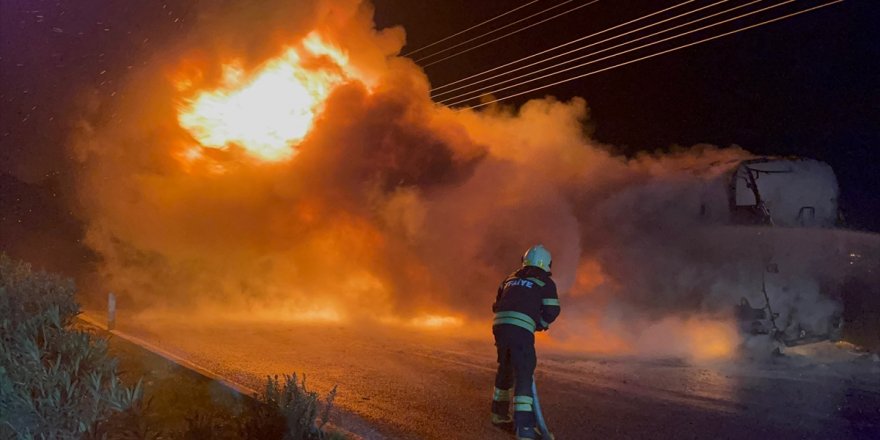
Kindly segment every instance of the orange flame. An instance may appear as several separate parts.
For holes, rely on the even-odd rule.
[[[687,332],[690,339],[692,355],[699,360],[703,360],[729,358],[734,355],[736,347],[739,341],[738,333],[731,323],[722,321],[703,321],[691,323],[688,327]]]
[[[178,121],[204,147],[222,149],[235,145],[257,158],[268,161],[277,161],[291,157],[295,152],[295,146],[307,135],[323,103],[332,90],[347,79],[344,69],[349,63],[345,53],[323,41],[318,35],[313,33],[303,40],[299,46],[287,49],[281,56],[270,60],[257,70],[248,74],[238,61],[224,66],[220,87],[215,90],[201,91],[186,99],[179,108]],[[178,81],[179,88],[188,88],[193,82],[188,79]]]
[[[432,314],[430,315],[426,315],[422,317],[414,318],[410,321],[411,324],[418,327],[434,329],[453,327],[458,327],[462,325],[463,321],[460,317],[441,315]]]

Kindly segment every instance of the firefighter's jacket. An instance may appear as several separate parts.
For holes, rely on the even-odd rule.
[[[497,297],[493,307],[495,314],[493,326],[504,325],[515,325],[532,332],[546,330],[560,313],[560,305],[555,284],[550,273],[534,266],[526,266],[511,275],[503,281],[499,287]]]

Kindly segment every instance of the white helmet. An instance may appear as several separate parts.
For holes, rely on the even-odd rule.
[[[550,252],[540,244],[537,244],[526,251],[522,258],[523,266],[534,266],[549,272],[552,264],[552,258]]]

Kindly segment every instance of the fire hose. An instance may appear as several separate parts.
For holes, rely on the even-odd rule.
[[[549,430],[547,426],[541,410],[535,379],[533,375],[532,385],[533,403],[533,408],[537,423],[539,432],[544,440],[554,440],[554,436]]]

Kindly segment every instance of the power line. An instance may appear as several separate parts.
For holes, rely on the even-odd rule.
[[[674,20],[706,9],[728,1],[730,0],[722,0],[654,23],[583,46],[522,66],[467,84],[433,95],[434,98],[448,94],[454,91],[469,87],[537,65],[603,43]],[[614,28],[609,28],[604,31],[576,39],[562,45],[520,59],[519,61],[525,60],[541,54],[588,38]],[[631,40],[626,43],[604,50],[608,50],[639,40]],[[596,52],[568,61],[569,62],[595,54]],[[517,62],[514,62],[504,65],[506,66]],[[497,70],[497,68],[489,70]],[[675,28],[665,30],[667,31]]]
[[[474,109],[547,88],[593,75],[627,65],[666,54],[672,52],[718,39],[775,22],[783,20],[835,4],[843,2],[845,0],[834,0],[829,2],[813,7],[765,21],[752,25],[690,43],[642,57],[590,72],[531,89],[513,94],[503,97],[493,99],[467,108]]]
[[[575,0],[567,0],[549,7],[523,18],[476,36],[452,46],[438,51],[414,60],[416,63],[446,52],[471,42],[500,31],[509,27],[515,25],[539,15],[565,5],[574,1]]]
[[[602,61],[678,38],[736,20],[794,2],[799,0],[786,0],[786,1],[764,8],[753,11],[695,29],[678,34],[656,41],[633,48],[614,53],[610,55],[563,69],[557,70],[547,74],[512,85],[493,90],[487,93],[494,93],[523,85]],[[479,90],[460,95],[455,99],[515,80],[519,79],[584,58],[584,56],[541,69],[533,73],[522,75],[513,79],[503,81],[492,86],[484,87]],[[686,23],[685,25],[721,14],[753,4],[763,0],[753,0],[752,2],[732,8],[692,22]],[[450,105],[457,105],[475,97],[474,96],[449,104]],[[604,51],[619,47],[630,43],[628,42],[603,50]],[[440,102],[445,104],[453,100],[453,98],[449,98]]]
[[[573,40],[554,47],[513,61],[506,64],[489,69],[472,75],[431,89],[432,92],[438,90],[446,88],[459,83],[497,70],[543,54],[581,41],[639,21],[650,17],[679,7],[697,0],[688,0],[673,6],[638,18],[595,33],[590,35]]]
[[[424,65],[422,67],[428,67],[458,56],[510,36],[533,27],[575,11],[587,6],[597,3],[599,0],[594,0],[584,4],[573,8],[522,28],[510,32],[501,36],[461,51]]]
[[[721,15],[758,3],[764,0],[753,0],[753,1],[712,14],[644,36],[629,40],[619,44],[567,60],[489,85],[442,100],[439,103],[445,103],[504,84],[549,70],[611,50],[615,49],[677,29],[687,26]],[[657,44],[727,22],[732,20],[777,7],[798,0],[787,0],[787,1],[767,8],[733,18],[729,20],[716,23],[712,25],[686,32],[636,48],[615,53],[606,57],[542,76],[532,81],[540,79],[600,61],[646,47]],[[548,61],[563,55],[560,55],[510,71],[508,73]],[[699,9],[697,11],[728,1],[722,0]],[[564,53],[567,54],[581,50],[577,49]],[[583,48],[588,47],[599,43],[594,43]],[[614,38],[603,40],[607,41]]]
[[[403,54],[401,56],[409,56],[448,40],[491,22],[538,2],[542,0],[534,0],[527,3],[501,14],[484,21],[468,28],[453,34],[429,44]]]

